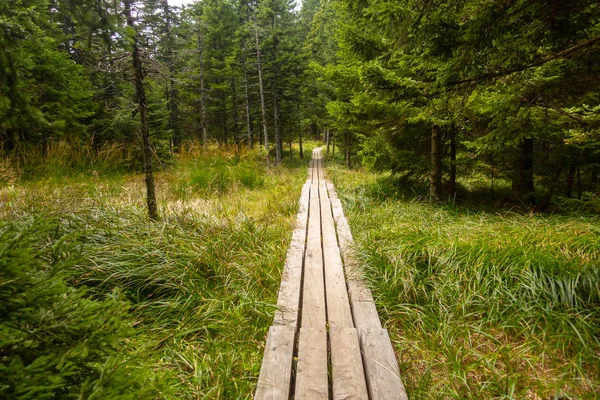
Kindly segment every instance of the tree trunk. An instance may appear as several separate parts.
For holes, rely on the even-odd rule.
[[[273,112],[274,120],[273,118],[275,136],[276,152],[276,164],[280,164],[282,160],[283,151],[282,144],[282,139],[280,123],[280,118],[278,101],[277,74],[275,74],[274,79],[274,85]]]
[[[430,182],[430,198],[435,201],[439,201],[442,197],[442,165],[441,142],[441,137],[440,130],[438,126],[433,125],[431,133],[431,159]]]
[[[326,140],[326,153],[329,154],[330,150],[330,139],[329,128],[326,128],[325,132]]]
[[[572,191],[574,184],[575,181],[576,167],[573,163],[569,167],[567,177],[565,192],[565,196],[567,197],[571,197],[572,195]]]
[[[558,186],[558,184],[562,171],[562,167],[559,166],[556,171],[551,181],[548,186],[548,192],[544,198],[543,198],[539,208],[542,211],[546,210],[549,206],[553,196]]]
[[[316,123],[312,122],[314,123],[311,123],[311,128],[312,138],[315,139],[317,138],[318,133],[318,129]]]
[[[148,215],[151,220],[158,220],[158,213],[152,162],[153,153],[150,141],[149,123],[148,119],[146,99],[144,84],[143,68],[138,43],[137,34],[134,32],[132,57],[134,73],[135,90],[138,103],[141,126],[140,131],[143,148],[143,164],[144,168],[147,193],[147,199]],[[131,13],[131,8],[132,0],[126,0],[124,1],[127,24],[135,32],[134,20]]]
[[[336,137],[334,133],[331,138],[332,146],[332,155],[335,155],[335,146],[336,142],[335,141]]]
[[[202,29],[204,28],[200,25],[198,29],[199,62],[200,96],[201,122],[202,140],[203,150],[205,154],[208,148],[207,125],[207,110],[205,90],[204,67],[203,57],[204,49],[204,41]]]
[[[290,133],[290,135],[288,135],[289,139],[289,144],[290,160],[294,159],[293,158],[293,137]],[[291,129],[290,132],[291,134]]]
[[[350,146],[351,144],[351,137],[349,132],[345,132],[345,158],[346,166],[347,168],[351,168]]]
[[[233,127],[233,131],[234,139],[235,143],[239,146],[241,139],[240,130],[238,120],[238,111],[236,106],[237,100],[237,89],[235,79],[233,76],[231,80],[232,96],[232,107]]]
[[[250,105],[247,74],[246,51],[244,46],[243,68],[244,66],[244,79],[245,101],[246,118],[247,138],[247,144],[249,149],[252,149],[253,145],[252,137],[251,120],[250,109]]]
[[[582,189],[581,174],[581,170],[578,166],[577,171],[577,185],[578,199],[581,200],[582,196]]]
[[[452,125],[450,135],[450,161],[451,165],[450,165],[449,188],[449,194],[452,199],[456,196],[456,176],[457,172],[456,157],[456,128]]]
[[[302,126],[300,122],[299,125],[298,137],[299,143],[299,155],[300,159],[303,159],[304,157],[303,151],[302,136]]]
[[[221,141],[223,145],[227,146],[229,137],[227,114],[226,93],[223,91],[221,91],[221,126],[222,130]]]
[[[178,119],[178,93],[174,78],[175,72],[175,68],[173,60],[172,45],[171,22],[171,10],[168,3],[168,0],[163,0],[163,5],[166,21],[167,58],[168,68],[168,73],[167,106],[169,113],[169,128],[172,132],[172,141],[174,150],[178,152],[181,146],[181,134]]]
[[[16,131],[12,128],[7,128],[4,132],[2,136],[2,147],[0,148],[5,154],[12,151],[16,148],[17,144],[15,132]]]
[[[492,154],[490,159],[491,173],[491,191],[492,199],[494,202],[495,198],[495,180],[496,172],[495,159],[494,154]]]
[[[521,140],[519,155],[517,159],[514,177],[513,176],[512,190],[517,199],[528,206],[535,206],[535,195],[533,175],[534,147],[534,138],[526,138]]]
[[[257,64],[259,80],[259,87],[261,103],[261,110],[262,120],[264,135],[264,144],[266,151],[266,158],[267,168],[271,167],[270,166],[270,161],[269,148],[268,133],[266,115],[266,111],[264,91],[261,58],[260,46],[257,26],[255,24],[256,55],[257,53]]]
[[[273,95],[274,127],[276,154],[276,163],[280,165],[283,155],[283,140],[281,132],[280,120],[278,82],[278,72],[277,60],[278,44],[279,38],[275,35],[273,35],[273,56],[274,62],[272,66],[273,74]],[[274,12],[271,19],[273,32],[277,32],[277,24]]]

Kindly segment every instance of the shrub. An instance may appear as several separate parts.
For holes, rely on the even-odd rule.
[[[143,365],[130,352],[127,344],[134,335],[131,318],[128,314],[129,304],[117,290],[95,298],[88,295],[88,290],[68,284],[70,267],[81,260],[81,248],[77,243],[77,237],[64,232],[59,220],[52,218],[30,217],[0,224],[0,352],[2,356],[0,366],[0,397],[28,399],[73,398],[137,398],[154,395],[159,390],[144,377],[152,375],[150,368]]]

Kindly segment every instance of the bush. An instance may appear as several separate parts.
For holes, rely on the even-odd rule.
[[[581,199],[574,198],[570,198],[562,197],[558,198],[558,202],[562,209],[572,212],[592,213],[596,214],[600,213],[600,195],[596,193],[586,192],[582,194]]]
[[[87,290],[69,284],[70,267],[80,261],[81,249],[76,237],[64,232],[59,219],[29,218],[0,224],[0,352],[2,356],[0,366],[0,397],[26,399],[67,398],[137,398],[155,395],[156,386],[145,381],[152,371],[142,365],[129,353],[127,344],[133,336],[132,319],[128,314],[129,304],[117,290],[96,298],[89,296]]]
[[[229,159],[218,158],[214,159],[201,159],[192,171],[190,178],[191,183],[196,189],[208,192],[226,193],[237,186],[241,186],[250,189],[261,188],[264,184],[264,178],[262,170],[253,162],[249,160],[240,160],[235,158]]]

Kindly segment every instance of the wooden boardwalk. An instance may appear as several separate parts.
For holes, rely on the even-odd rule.
[[[320,149],[315,149],[307,181],[302,190],[296,226],[286,258],[278,300],[278,309],[268,335],[255,399],[408,399],[400,377],[399,369],[387,331],[381,326],[370,290],[364,285],[352,256],[352,235],[333,185],[324,179]]]

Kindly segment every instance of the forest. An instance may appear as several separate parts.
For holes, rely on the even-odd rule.
[[[259,373],[265,335],[273,314],[282,267],[312,149],[322,145],[329,177],[336,185],[356,237],[356,252],[375,295],[380,315],[392,338],[410,398],[468,398],[593,399],[600,389],[600,3],[585,0],[198,0],[175,6],[166,0],[1,0],[0,13],[0,399],[93,398],[251,398]]]

